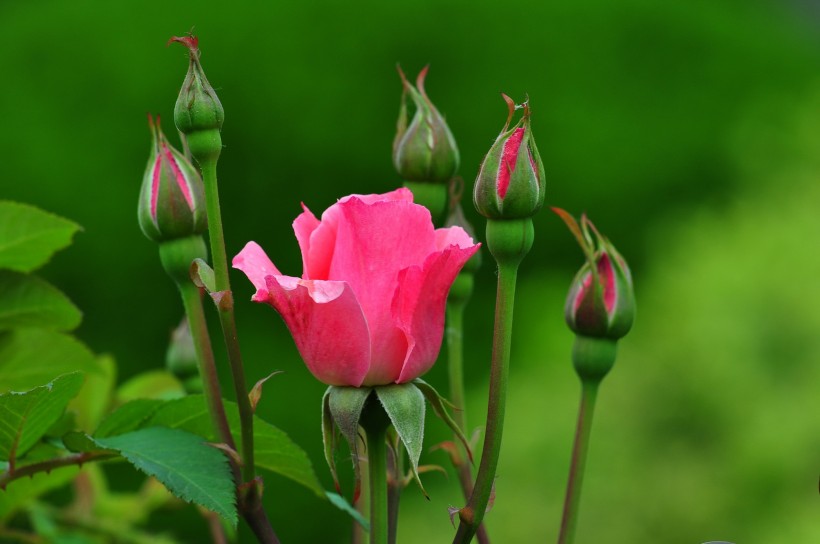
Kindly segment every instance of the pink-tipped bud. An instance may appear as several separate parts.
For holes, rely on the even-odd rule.
[[[138,212],[139,224],[144,234],[150,239],[156,241],[166,241],[203,233],[207,228],[207,219],[203,184],[197,169],[178,151],[170,145],[161,129],[159,116],[155,121],[149,114],[149,124],[152,134],[151,154],[144,175],[139,201]]]
[[[459,152],[452,134],[445,120],[430,100],[425,91],[424,82],[428,70],[426,66],[418,75],[415,87],[408,81],[399,67],[399,72],[404,88],[396,134],[393,145],[393,159],[394,165],[400,176],[406,181],[412,181],[439,183],[447,183],[454,175],[458,168],[460,160]],[[415,113],[408,126],[407,97],[408,93],[415,107]]]
[[[506,95],[502,95],[508,104],[509,114],[506,124],[483,160],[474,188],[474,202],[478,212],[490,219],[519,219],[531,217],[543,206],[545,194],[544,169],[532,133],[530,122],[530,111],[528,103],[518,106]],[[523,117],[510,129],[510,123],[516,109],[523,109]]]
[[[626,262],[607,238],[603,237],[589,220],[583,215],[580,227],[574,218],[563,210],[552,208],[566,223],[579,242],[587,257],[587,261],[577,274],[572,283],[565,306],[565,317],[568,325],[576,334],[588,337],[617,340],[626,335],[632,327],[635,313],[635,305],[634,292],[630,270]]]

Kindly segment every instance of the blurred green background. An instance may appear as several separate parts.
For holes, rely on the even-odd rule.
[[[182,314],[177,295],[160,268],[155,245],[143,238],[136,221],[137,196],[150,142],[144,113],[162,114],[170,134],[173,105],[188,64],[183,47],[164,48],[167,39],[193,28],[201,40],[203,65],[226,110],[220,178],[228,254],[256,239],[285,273],[298,275],[302,263],[290,226],[302,201],[318,213],[343,194],[389,191],[400,183],[391,166],[391,146],[401,91],[396,62],[413,74],[430,62],[427,91],[446,117],[462,151],[461,175],[471,184],[483,155],[504,123],[506,108],[498,92],[532,99],[534,130],[548,175],[548,204],[588,213],[631,263],[636,283],[639,317],[599,398],[578,534],[579,543],[804,543],[820,541],[820,394],[820,212],[820,44],[816,32],[820,11],[813,3],[795,0],[588,1],[458,2],[448,0],[324,2],[2,1],[0,7],[0,198],[26,201],[79,222],[85,229],[43,272],[86,312],[79,335],[94,351],[111,353],[120,364],[120,380],[162,365],[169,332]],[[572,338],[562,321],[564,292],[583,257],[557,217],[545,210],[536,219],[536,245],[521,269],[506,435],[498,473],[496,506],[486,519],[495,543],[554,542],[557,533],[579,388],[568,359]],[[239,273],[234,275],[239,330],[251,383],[278,368],[287,372],[268,383],[258,412],[305,447],[326,487],[333,486],[321,452],[319,405],[324,387],[306,371],[282,322],[270,308],[249,303],[252,287]],[[266,506],[283,542],[342,543],[351,539],[347,516],[281,477],[266,477]],[[495,275],[487,257],[467,319],[468,415],[472,427],[484,419]],[[447,506],[463,504],[454,475],[425,475],[429,503],[413,485],[404,494],[399,540],[404,543],[450,542]],[[195,514],[180,518],[178,513],[167,516],[189,543],[204,537]],[[444,425],[429,417],[426,445],[448,438]],[[426,378],[446,391],[443,360]],[[443,452],[424,453],[422,463],[448,465]],[[466,206],[480,233],[484,223]]]

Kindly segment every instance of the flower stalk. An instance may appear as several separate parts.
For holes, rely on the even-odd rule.
[[[599,382],[585,380],[582,384],[582,392],[578,415],[568,481],[563,510],[558,544],[571,544],[574,540],[577,523],[581,492],[589,444],[594,411],[598,390]]]
[[[453,544],[466,544],[470,542],[481,524],[490,500],[499,458],[503,433],[510,357],[514,302],[518,268],[533,243],[533,228],[531,219],[496,220],[489,219],[487,225],[487,247],[498,263],[498,279],[487,417],[481,461],[472,492],[466,506],[459,511],[460,524]]]
[[[388,503],[387,466],[387,431],[390,425],[390,419],[382,407],[380,401],[372,394],[361,414],[360,424],[365,431],[367,448],[369,490],[370,510],[370,544],[388,544],[389,524]]]
[[[189,69],[175,106],[175,122],[178,130],[184,135],[188,148],[200,167],[204,184],[209,236],[213,264],[215,289],[211,294],[217,308],[230,365],[236,400],[239,409],[241,433],[241,457],[242,461],[241,480],[237,482],[239,493],[239,505],[244,517],[259,541],[265,543],[279,543],[278,539],[262,506],[261,497],[261,487],[255,473],[253,425],[253,410],[250,403],[235,323],[232,292],[230,286],[216,171],[217,163],[222,147],[221,130],[224,119],[224,110],[215,92],[206,77],[199,60],[200,56],[197,37],[188,36],[183,38],[175,37],[168,42],[180,42],[189,49]]]
[[[454,422],[463,436],[467,434],[467,419],[463,372],[463,326],[465,309],[472,295],[474,287],[474,275],[481,263],[481,254],[477,251],[456,278],[447,298],[445,336],[447,347],[447,358],[450,400],[456,408],[453,415]],[[450,459],[457,474],[459,483],[465,500],[469,499],[473,489],[472,465],[468,462],[468,453],[465,446],[460,443],[458,435],[454,432],[454,439],[450,451]],[[450,182],[449,199],[451,209],[446,226],[458,225],[474,237],[472,226],[467,222],[460,203],[464,181],[457,177]],[[477,538],[480,544],[489,544],[489,538],[483,522],[477,532]]]

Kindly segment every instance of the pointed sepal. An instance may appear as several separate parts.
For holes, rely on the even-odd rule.
[[[351,451],[355,478],[355,487],[353,499],[353,503],[357,502],[360,493],[361,481],[358,446],[359,424],[363,409],[372,389],[365,387],[360,388],[339,386],[331,386],[326,394],[328,398],[327,402],[329,407],[330,414],[337,427],[348,443]]]
[[[446,423],[463,444],[471,463],[474,463],[470,443],[463,431],[451,416],[447,410],[448,405],[456,409],[461,409],[463,408],[454,407],[445,399],[441,396],[433,386],[419,378],[412,381],[425,397],[432,407],[435,414]]]
[[[329,387],[323,395],[322,404],[322,429],[324,452],[325,458],[331,472],[337,493],[341,492],[336,469],[334,454],[338,445],[337,432],[330,409],[329,399],[332,387]]]
[[[429,498],[419,478],[418,464],[422,449],[424,429],[425,405],[423,392],[413,383],[381,386],[374,388],[377,396],[406,449],[411,463],[411,468],[414,476],[425,497]]]

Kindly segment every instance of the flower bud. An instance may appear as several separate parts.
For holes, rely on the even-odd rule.
[[[544,169],[530,128],[530,112],[528,101],[518,107],[507,95],[502,95],[509,106],[509,115],[502,131],[483,160],[474,189],[474,201],[478,212],[490,219],[518,219],[532,217],[542,206],[545,198]],[[513,127],[509,128],[515,109],[523,108],[523,116]]]
[[[393,159],[394,165],[400,176],[406,181],[414,181],[438,183],[445,183],[450,180],[458,169],[460,158],[454,138],[446,122],[427,96],[424,87],[424,81],[428,70],[426,66],[418,75],[415,87],[409,83],[401,69],[399,71],[404,87],[396,134],[393,145]],[[407,99],[409,93],[415,107],[415,113],[408,126]]]
[[[166,353],[166,368],[176,376],[181,379],[185,380],[191,376],[196,375],[198,371],[198,366],[196,352],[194,343],[187,318],[184,317],[178,326],[173,330],[169,344]]]
[[[222,146],[220,133],[224,120],[224,110],[216,93],[208,81],[199,60],[198,37],[190,35],[183,37],[172,37],[168,43],[177,42],[183,44],[189,49],[189,68],[175,105],[174,118],[177,129],[186,136],[192,155],[201,163],[205,160],[218,158]]]
[[[144,234],[150,239],[156,241],[163,241],[176,239],[202,233],[207,229],[207,218],[202,180],[196,168],[178,151],[170,145],[161,129],[159,116],[155,121],[149,114],[149,124],[152,134],[152,143],[151,154],[144,174],[138,209],[139,224]]]
[[[634,292],[630,270],[626,262],[607,238],[603,237],[586,216],[582,216],[581,227],[567,212],[553,208],[562,217],[578,240],[587,257],[588,262],[580,269],[572,283],[565,306],[565,317],[569,326],[576,334],[588,337],[618,340],[629,332],[633,322],[635,313]]]

